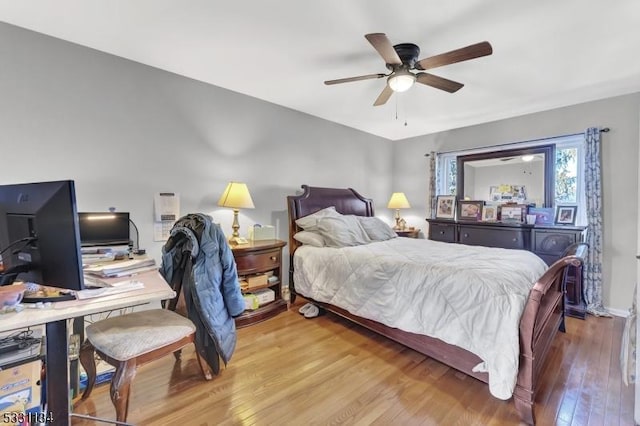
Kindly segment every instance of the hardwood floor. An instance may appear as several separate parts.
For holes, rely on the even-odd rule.
[[[297,303],[290,310],[264,322],[238,330],[237,349],[228,367],[210,382],[203,381],[192,349],[185,350],[181,363],[175,363],[172,356],[140,368],[132,386],[128,422],[141,425],[305,425],[309,424],[410,425],[518,425],[519,421],[512,401],[502,401],[490,396],[487,385],[422,355],[330,314],[308,320],[296,313],[301,303]],[[633,387],[626,387],[621,380],[619,357],[624,318],[596,318],[589,316],[586,321],[567,318],[567,334],[558,333],[542,378],[542,389],[537,399],[536,414],[539,425],[633,425]],[[74,412],[115,420],[115,412],[109,398],[109,385],[97,386],[90,399],[75,407]],[[73,425],[94,425],[91,421],[74,419]]]

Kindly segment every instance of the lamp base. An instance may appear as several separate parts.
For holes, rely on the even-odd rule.
[[[403,228],[401,224],[400,210],[396,208],[395,213],[395,221],[396,223],[394,227],[392,228],[395,230],[402,230]]]
[[[247,239],[239,237],[231,237],[228,241],[230,245],[240,245],[249,244],[249,242]]]

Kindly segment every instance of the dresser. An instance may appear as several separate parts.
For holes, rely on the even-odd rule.
[[[522,223],[481,222],[471,222],[437,219],[426,219],[429,224],[428,238],[437,241],[513,249],[519,249],[533,252],[541,258],[549,265],[558,260],[569,246],[578,242],[583,242],[586,236],[586,227],[582,226],[554,225],[529,225]],[[570,267],[567,272],[565,298],[565,314],[584,319],[586,312],[586,307],[583,295],[583,283],[582,268]]]
[[[282,251],[286,243],[280,240],[263,240],[259,241],[253,241],[246,244],[232,246],[233,255],[236,263],[238,275],[243,282],[251,277],[258,277],[265,275],[270,278],[264,277],[265,283],[243,291],[243,294],[249,294],[264,289],[270,289],[276,294],[273,301],[267,302],[252,310],[246,310],[239,316],[235,320],[237,327],[242,327],[268,319],[287,310],[287,303],[282,296]]]

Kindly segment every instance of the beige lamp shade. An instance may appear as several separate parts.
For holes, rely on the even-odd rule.
[[[254,204],[246,184],[237,182],[229,182],[225,190],[218,201],[218,206],[227,207],[235,209],[246,208],[255,208]]]
[[[400,192],[396,192],[392,194],[392,195],[388,203],[388,208],[392,209],[396,209],[411,208],[407,198],[404,193]]]
[[[233,182],[229,182],[223,193],[218,201],[218,205],[224,207],[232,208],[234,216],[232,226],[233,232],[229,242],[233,244],[245,244],[248,242],[239,236],[239,227],[240,229],[238,218],[239,209],[244,208],[254,209],[255,207],[247,186],[245,183]]]

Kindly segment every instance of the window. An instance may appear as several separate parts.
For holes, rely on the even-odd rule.
[[[577,223],[586,223],[586,212],[584,206],[584,172],[581,167],[584,162],[584,138],[582,134],[573,135],[534,141],[499,146],[501,150],[516,148],[546,145],[555,143],[556,147],[555,174],[555,190],[554,205],[578,205]],[[456,162],[457,156],[483,152],[496,149],[496,147],[487,147],[478,149],[439,154],[437,162],[437,175],[436,190],[438,195],[456,195]]]
[[[446,177],[447,181],[446,192],[444,195],[456,195],[457,179],[456,181],[457,175],[457,162],[455,157],[447,159],[449,160],[446,163]]]
[[[555,204],[572,203],[577,203],[577,147],[569,148],[556,148],[555,171]]]
[[[452,153],[437,154],[436,169],[436,195],[456,195],[456,189],[457,183],[456,179],[457,175],[457,156],[464,154],[460,152]]]
[[[584,136],[582,134],[562,138],[556,142],[555,183],[555,205],[578,205],[576,221],[577,224],[586,224],[586,213],[584,187],[584,171],[582,166],[584,163]]]

